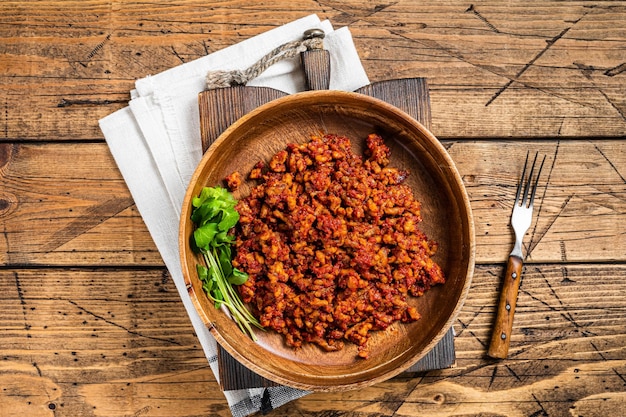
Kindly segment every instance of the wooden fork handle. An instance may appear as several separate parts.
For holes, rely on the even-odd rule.
[[[494,329],[488,353],[490,357],[503,359],[507,357],[509,349],[514,317],[518,295],[523,264],[522,259],[516,256],[509,256],[507,266],[505,277],[500,295]]]

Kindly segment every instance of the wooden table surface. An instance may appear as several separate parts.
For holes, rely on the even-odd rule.
[[[228,406],[209,367],[173,283],[123,181],[97,124],[99,119],[126,105],[135,80],[195,59],[308,14],[330,19],[335,27],[349,26],[364,67],[372,81],[408,77],[428,77],[431,90],[433,130],[455,161],[470,197],[476,225],[476,267],[471,291],[455,324],[457,359],[455,368],[403,377],[357,391],[312,394],[271,412],[269,416],[563,416],[626,415],[626,398],[626,1],[389,1],[284,0],[275,2],[190,0],[171,2],[93,0],[77,1],[45,0],[0,2],[0,372],[0,416],[229,416]],[[536,206],[536,220],[525,239],[528,254],[508,360],[497,361],[486,357],[503,266],[514,240],[509,221],[516,183],[527,149],[547,154],[546,167]]]

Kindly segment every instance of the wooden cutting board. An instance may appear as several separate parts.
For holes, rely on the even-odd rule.
[[[200,123],[203,152],[218,138],[220,134],[241,117],[263,104],[288,94],[268,87],[232,86],[232,87],[207,90],[199,94]],[[355,92],[381,99],[403,110],[430,130],[431,124],[430,100],[426,78],[408,78],[376,82],[362,87]],[[232,390],[276,386],[277,384],[252,372],[237,361],[227,352],[218,345],[218,362],[220,384],[223,390]],[[307,89],[311,90],[328,89],[331,69],[328,51],[322,50],[312,50],[301,53],[301,57]],[[452,367],[455,361],[454,334],[451,328],[437,345],[424,357],[410,368],[406,372],[418,372]]]

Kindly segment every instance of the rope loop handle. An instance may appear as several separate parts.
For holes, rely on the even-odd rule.
[[[251,80],[257,77],[271,66],[276,63],[284,59],[292,58],[304,51],[323,48],[323,39],[325,35],[324,31],[320,29],[311,29],[304,32],[303,39],[298,41],[287,42],[271,51],[250,67],[245,70],[234,70],[228,71],[218,70],[208,72],[206,76],[206,89],[212,89],[244,85]]]

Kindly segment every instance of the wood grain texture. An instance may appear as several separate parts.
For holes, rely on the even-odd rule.
[[[1,2],[0,7],[2,42],[0,49],[0,104],[6,113],[0,137],[55,140],[102,138],[96,120],[125,105],[135,80],[211,53],[306,14],[315,13],[339,27],[349,25],[367,73],[373,81],[420,76],[430,80],[434,118],[433,132],[440,137],[547,137],[625,136],[626,83],[622,82],[626,65],[626,1],[557,2],[533,1],[514,6],[494,0],[474,4],[460,1],[440,2],[435,1],[383,3],[303,0],[274,2],[271,7],[231,0],[215,3],[184,0],[172,5],[130,1],[93,0],[59,5],[55,0],[39,2]]]
[[[0,143],[1,164],[0,175],[2,186],[0,190],[2,229],[3,234],[0,240],[0,259],[2,265],[35,265],[39,264],[82,265],[132,264],[161,265],[161,259],[106,145],[102,143],[89,143],[65,145],[52,142],[34,144]]]
[[[309,50],[303,52],[300,54],[301,64],[305,74],[305,85],[307,90],[325,90],[329,89],[331,76],[330,53],[325,50]]]
[[[171,416],[230,415],[171,280],[164,269],[84,269],[44,268],[40,269],[4,269],[0,271],[0,326],[3,335],[0,351],[0,377],[3,389],[0,394],[3,405],[10,404],[13,415],[46,415],[53,404],[57,416],[167,415]],[[602,415],[599,410],[619,410],[624,403],[624,378],[626,374],[624,322],[626,318],[625,281],[626,267],[589,264],[563,265],[536,264],[525,267],[509,358],[498,362],[486,357],[500,278],[504,272],[502,265],[479,265],[470,293],[456,324],[457,366],[447,370],[401,377],[355,392],[312,394],[272,412],[268,416],[314,416],[326,413],[349,417],[381,416],[458,415],[477,415],[491,411],[500,415],[527,416],[545,409],[548,415],[567,415],[569,409],[576,415]]]
[[[204,153],[214,141],[231,125],[246,114],[263,104],[286,95],[286,93],[270,88],[262,87],[234,86],[227,88],[222,88],[206,90],[200,93],[198,97],[199,112],[202,116],[200,118],[200,127],[202,147]]]
[[[509,224],[517,184],[527,149],[548,155],[538,190],[535,219],[524,240],[527,262],[606,262],[623,260],[626,252],[626,235],[622,226],[626,210],[626,142],[619,140],[545,140],[537,141],[452,140],[443,142],[459,171],[469,195],[476,226],[476,260],[481,263],[505,262],[514,240]],[[0,144],[0,176],[2,183],[0,190],[0,219],[3,233],[0,242],[0,258],[2,265],[121,265],[128,264],[149,266],[161,264],[160,258],[109,152],[104,143],[79,143],[63,144],[51,142],[34,144],[14,143]]]
[[[179,298],[102,137],[97,120],[126,105],[135,80],[206,55],[310,13],[329,19],[336,28],[348,25],[366,71],[372,81],[411,77],[428,77],[432,110],[432,128],[456,163],[469,194],[476,224],[477,266],[470,294],[455,324],[456,368],[397,378],[356,392],[312,394],[271,412],[269,416],[331,416],[354,417],[391,416],[594,416],[617,415],[626,408],[626,343],[625,312],[626,132],[626,1],[511,2],[411,1],[383,2],[303,0],[256,3],[239,0],[155,2],[96,0],[72,1],[44,0],[36,2],[8,1],[0,2],[0,347],[0,416],[230,416],[230,411],[190,325]],[[497,362],[485,356],[495,317],[497,293],[514,237],[508,225],[516,183],[528,149],[549,155],[535,220],[525,239],[526,258],[508,359]]]
[[[496,317],[488,351],[488,355],[493,358],[500,359],[507,358],[514,320],[514,316],[517,303],[518,294],[522,276],[523,261],[519,257],[510,255],[508,259],[505,274],[502,283],[496,313]]]
[[[356,90],[356,92],[378,98],[395,106],[412,116],[425,127],[430,130],[432,129],[432,117],[428,81],[424,78],[404,78],[393,80],[387,80],[371,83]]]

